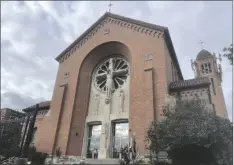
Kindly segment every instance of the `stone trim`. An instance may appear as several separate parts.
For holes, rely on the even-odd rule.
[[[68,50],[63,53],[62,53],[55,59],[59,61],[59,63],[62,63],[71,55],[77,50],[80,48],[100,30],[104,25],[108,23],[111,24],[115,24],[115,25],[129,29],[134,32],[136,31],[143,34],[150,36],[159,38],[163,38],[164,36],[164,32],[147,27],[143,25],[137,25],[136,23],[132,23],[128,22],[125,20],[117,18],[113,18],[110,16],[108,16],[95,27],[92,27],[92,31],[91,29],[85,36],[81,35],[82,38],[79,37],[77,42],[77,43],[72,44],[70,48],[68,46]],[[61,58],[58,57],[61,56]]]
[[[149,68],[145,68],[144,70],[145,72],[153,70],[153,68],[151,67]]]
[[[181,72],[180,68],[176,55],[170,35],[167,27],[160,26],[153,24],[133,19],[107,12],[100,18],[89,28],[79,37],[69,46],[61,53],[55,58],[60,64],[64,62],[67,58],[83,45],[85,44],[87,40],[88,40],[106,24],[107,22],[113,24],[130,29],[133,31],[137,31],[140,33],[154,37],[163,38],[164,38],[165,42],[168,47],[172,60],[175,61],[175,64],[178,70],[178,73],[181,80],[183,80],[182,72]]]

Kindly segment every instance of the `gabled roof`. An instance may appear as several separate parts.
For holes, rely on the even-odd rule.
[[[164,38],[170,53],[172,59],[175,63],[176,66],[178,70],[178,73],[180,77],[180,79],[184,79],[183,78],[178,61],[176,55],[172,42],[169,32],[168,28],[166,27],[160,26],[142,21],[129,18],[115,14],[107,12],[102,16],[90,27],[81,35],[69,46],[63,51],[55,58],[58,61],[60,61],[66,54],[69,51],[74,47],[91,32],[97,26],[104,20],[108,17],[123,21],[137,25],[152,29],[159,31],[164,33]]]
[[[208,77],[202,77],[200,78],[191,79],[187,80],[184,80],[173,82],[169,85],[170,90],[178,90],[191,88],[204,87],[206,86],[207,88],[210,84],[210,82]]]
[[[50,102],[52,101],[46,101],[38,103],[39,105],[39,111],[42,110],[48,110],[50,107]],[[27,113],[28,112],[34,111],[36,107],[36,104],[27,108],[23,109],[23,111]]]

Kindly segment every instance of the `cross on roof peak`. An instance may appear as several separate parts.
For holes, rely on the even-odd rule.
[[[109,12],[111,12],[111,7],[113,4],[112,5],[111,0],[108,6],[109,6]]]
[[[202,44],[204,43],[201,39],[199,43],[200,44],[202,49],[203,49],[203,45]]]

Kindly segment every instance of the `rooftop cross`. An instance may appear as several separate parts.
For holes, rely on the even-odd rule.
[[[111,12],[111,7],[113,4],[112,5],[111,0],[108,6],[109,6],[109,12]]]
[[[203,49],[203,45],[201,45],[205,42],[201,41],[198,43],[200,44],[202,49]]]

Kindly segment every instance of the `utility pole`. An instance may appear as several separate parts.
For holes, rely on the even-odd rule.
[[[36,104],[35,110],[33,116],[33,117],[30,123],[29,128],[26,139],[23,151],[23,156],[25,159],[28,155],[28,150],[32,139],[34,127],[36,119],[37,114],[39,109],[39,104]]]

